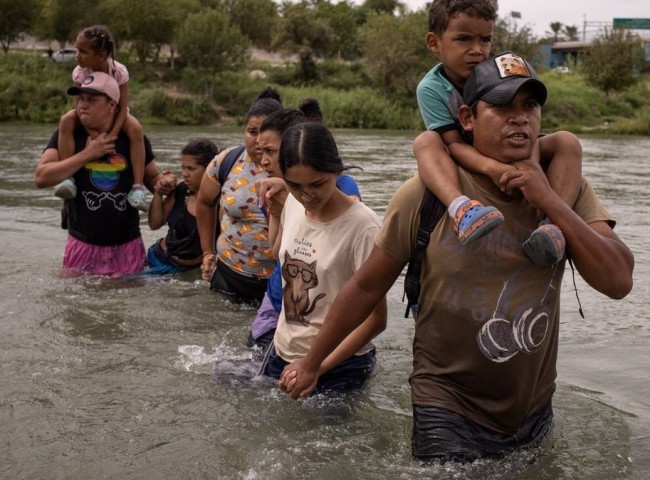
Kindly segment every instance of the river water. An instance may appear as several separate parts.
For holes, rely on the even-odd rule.
[[[0,124],[0,236],[0,478],[55,479],[127,478],[132,479],[188,478],[223,479],[414,479],[418,478],[491,479],[650,479],[650,330],[647,306],[650,253],[646,250],[650,233],[647,189],[650,173],[650,138],[583,139],[584,170],[619,223],[616,230],[636,255],[635,288],[625,300],[614,301],[592,291],[577,275],[576,282],[586,319],[580,317],[569,268],[563,286],[563,306],[554,425],[550,441],[541,449],[495,461],[480,461],[470,465],[422,465],[410,457],[411,411],[407,378],[410,370],[413,321],[403,318],[402,284],[399,280],[389,293],[389,326],[377,340],[379,368],[364,391],[335,399],[320,397],[294,402],[265,381],[249,381],[244,374],[252,356],[244,343],[254,311],[234,306],[208,289],[195,273],[155,279],[119,280],[87,277],[67,278],[58,274],[66,235],[59,227],[59,202],[48,189],[35,190],[32,172],[54,127]],[[410,150],[413,132],[336,131],[343,158],[364,168],[356,173],[365,201],[382,216],[391,193],[412,173],[415,163]],[[227,129],[148,127],[159,165],[178,170],[178,151],[191,138],[207,135],[223,147],[241,142],[242,130]],[[143,235],[148,246],[163,233],[149,231],[143,219]],[[214,362],[233,365],[228,374],[212,375]]]

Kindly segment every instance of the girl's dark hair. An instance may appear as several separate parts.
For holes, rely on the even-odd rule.
[[[90,41],[93,49],[97,53],[102,52],[106,52],[108,57],[114,58],[114,44],[112,35],[108,28],[103,25],[93,25],[82,30],[80,34]]]
[[[317,100],[312,98],[307,98],[300,103],[299,109],[306,117],[307,121],[314,122],[323,122],[323,117],[321,109],[319,104]]]
[[[184,155],[188,155],[194,157],[199,165],[206,166],[216,157],[219,152],[218,147],[211,141],[207,139],[197,139],[191,141],[182,149],[181,153]]]
[[[266,87],[257,97],[251,106],[247,113],[246,122],[248,122],[251,117],[262,116],[267,116],[276,111],[282,109],[282,105],[280,96],[278,92],[270,87]]]
[[[262,123],[260,127],[260,133],[269,130],[277,133],[281,136],[291,126],[311,121],[318,122],[322,122],[322,114],[318,102],[314,99],[307,99],[301,103],[299,109],[282,109],[274,112],[267,117]]]
[[[279,154],[279,164],[283,175],[292,166],[301,164],[311,167],[318,172],[335,174],[357,167],[344,165],[339,155],[336,143],[330,131],[320,123],[311,122],[291,126],[283,133]]]

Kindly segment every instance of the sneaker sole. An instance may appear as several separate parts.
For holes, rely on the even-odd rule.
[[[531,234],[530,238],[523,243],[522,249],[528,258],[537,266],[547,266],[554,265],[560,261],[563,257],[560,253],[560,247],[562,240],[555,235],[546,230],[536,230]]]
[[[66,186],[62,186],[62,187],[55,190],[54,193],[55,196],[64,200],[70,200],[74,199],[76,195]]]
[[[468,245],[488,234],[504,222],[504,216],[496,209],[486,213],[485,215],[475,220],[473,224],[466,230],[464,235],[459,237],[461,244]]]

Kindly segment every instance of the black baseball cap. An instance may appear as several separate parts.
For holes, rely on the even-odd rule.
[[[465,85],[463,97],[464,104],[471,106],[479,100],[495,105],[506,105],[511,102],[520,88],[524,85],[531,85],[540,104],[544,104],[547,98],[547,90],[545,86],[538,78],[534,69],[526,60],[510,51],[505,51],[476,65]]]

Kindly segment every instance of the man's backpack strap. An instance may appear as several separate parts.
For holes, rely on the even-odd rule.
[[[415,249],[412,257],[409,262],[404,282],[405,294],[407,298],[407,305],[405,315],[407,319],[410,309],[418,304],[420,291],[420,281],[422,266],[427,247],[430,241],[430,235],[445,213],[446,209],[444,205],[427,189],[425,189],[420,212],[420,224],[417,235]]]

